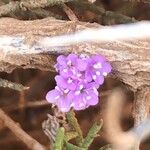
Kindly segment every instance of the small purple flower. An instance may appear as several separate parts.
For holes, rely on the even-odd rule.
[[[68,95],[69,98],[72,99],[72,107],[76,110],[81,110],[85,109],[91,105],[96,105],[98,102],[98,92],[95,86],[92,86],[95,84],[91,85],[93,84],[85,84],[79,83],[79,84],[76,90],[72,91],[70,91],[70,93]]]
[[[57,85],[54,90],[49,91],[46,96],[47,101],[50,103],[57,105],[60,111],[64,112],[68,112],[70,110],[72,101],[71,100],[68,96],[69,90],[67,89],[63,89],[63,90],[58,87]]]
[[[56,70],[59,71],[60,75],[64,77],[65,78],[76,76],[76,75],[78,72],[76,66],[78,57],[76,57],[78,56],[74,54],[70,54],[66,57],[62,55],[60,55],[57,59],[57,64],[55,66]]]
[[[70,90],[74,90],[76,88],[77,80],[73,80],[72,78],[63,78],[62,76],[58,75],[55,77],[56,82],[58,86],[64,89],[68,89],[67,88]]]
[[[81,110],[85,109],[90,106],[96,105],[98,102],[98,93],[97,89],[98,89],[100,85],[102,85],[104,81],[104,77],[108,75],[107,74],[111,72],[112,67],[111,66],[104,57],[100,55],[96,55],[89,57],[90,56],[80,55],[80,56],[73,54],[71,54],[67,56],[61,55],[57,58],[57,64],[55,65],[56,71],[60,74],[55,77],[55,78],[57,86],[56,86],[54,90],[48,92],[46,96],[47,101],[50,103],[57,105],[60,110],[64,112],[68,112],[71,108],[72,107],[76,110]]]
[[[77,64],[77,69],[82,72],[86,70],[89,62],[90,60],[90,59],[88,56],[84,55],[79,55],[81,56],[77,59],[77,63],[76,66]]]
[[[92,56],[90,61],[89,64],[89,65],[85,73],[85,77],[90,83],[93,79],[96,82],[100,85],[102,85],[104,82],[104,77],[108,75],[107,74],[111,72],[112,67],[111,66],[107,61],[106,63],[106,59],[103,56],[99,55],[95,55],[97,56]]]

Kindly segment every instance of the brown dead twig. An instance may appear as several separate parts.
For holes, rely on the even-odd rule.
[[[63,9],[66,14],[67,14],[68,18],[72,21],[79,21],[77,17],[71,9],[65,4],[63,4]]]
[[[42,125],[43,130],[46,136],[49,138],[50,142],[50,149],[52,150],[53,148],[53,143],[55,142],[55,138],[58,130],[60,126],[59,123],[58,119],[56,117],[49,114],[47,115],[48,117],[48,119],[43,122]]]
[[[103,5],[98,6],[95,4],[88,1],[82,0],[77,0],[70,2],[80,10],[81,8],[81,10],[85,10],[93,12],[98,15],[96,16],[99,18],[100,18],[102,24],[109,25],[120,23],[127,23],[136,22],[137,20],[128,16],[123,15],[123,14],[111,11],[104,10],[106,9],[103,6]]]
[[[140,2],[148,4],[150,4],[150,0],[128,0],[126,1],[133,2],[138,2],[136,3]]]
[[[59,4],[62,5],[67,2],[72,2],[72,4],[80,8],[80,9],[89,10],[96,13],[103,20],[104,24],[110,24],[110,22],[123,23],[133,22],[137,21],[133,18],[117,13],[110,11],[104,11],[106,10],[102,7],[97,6],[91,2],[86,1],[82,0],[44,0],[40,1],[36,0],[28,0],[30,1],[21,0],[20,2],[16,1],[15,2],[11,2],[7,4],[0,6],[0,16],[3,16],[10,15],[15,12],[22,10],[22,11],[31,10],[31,11],[33,10],[38,16],[41,15],[45,17],[46,17],[49,15],[55,17],[55,15],[51,12],[49,12],[45,10],[40,9],[48,6],[59,5]],[[67,13],[72,14],[72,17],[75,19],[77,19],[70,9],[66,8],[64,8],[66,13],[67,10]],[[60,18],[60,16],[56,15],[56,18]],[[36,10],[37,9],[39,10]],[[111,21],[108,21],[109,20]]]
[[[107,136],[110,141],[114,146],[114,149],[121,150],[119,149],[126,150],[131,150],[131,149],[135,150],[139,149],[139,145],[141,141],[142,141],[150,135],[150,118],[148,119],[146,119],[146,118],[142,120],[143,122],[138,124],[138,125],[129,131],[125,132],[121,129],[120,122],[121,111],[123,103],[125,99],[125,96],[122,90],[120,89],[115,89],[110,95],[108,98],[106,110],[105,115],[105,129],[107,133]]]
[[[14,133],[25,145],[26,143],[26,145],[29,149],[36,150],[46,150],[46,148],[30,136],[18,126],[16,122],[14,122],[11,118],[6,115],[2,109],[0,109],[0,121]]]
[[[60,4],[71,1],[73,0],[41,0],[43,1],[36,0],[32,1],[34,0],[24,1],[26,0],[22,0],[19,2],[17,1],[8,3],[8,4],[0,6],[0,16],[4,16],[19,10],[24,10],[24,11],[29,9],[42,8],[46,7],[47,6],[52,6],[58,4]]]
[[[7,88],[5,87],[15,90],[20,91],[24,90],[28,90],[30,88],[25,86],[24,86],[21,84],[12,82],[4,79],[0,78],[0,87],[2,87]]]
[[[16,111],[14,110],[22,109],[31,108],[35,108],[42,107],[50,105],[45,99],[41,99],[43,100],[38,100],[31,102],[33,101],[29,101],[24,104],[25,105],[21,105],[17,104],[19,105],[14,104],[7,106],[3,106],[2,109],[7,112]],[[109,91],[101,91],[100,93],[100,97],[104,97],[108,96],[111,92],[111,90],[107,90]]]

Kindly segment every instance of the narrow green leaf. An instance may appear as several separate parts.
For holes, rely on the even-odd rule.
[[[102,126],[103,122],[102,120],[99,126],[97,123],[94,123],[92,127],[90,129],[86,137],[83,142],[82,147],[88,149],[89,147],[92,143],[94,139],[97,135],[97,134],[100,130]]]
[[[78,135],[78,133],[74,131],[68,131],[70,132],[66,132],[65,136],[65,140],[68,141],[77,137]]]
[[[65,130],[62,126],[61,128],[59,128],[57,132],[55,141],[54,146],[54,150],[62,150],[64,142],[64,136]]]
[[[85,150],[87,149],[81,148],[70,143],[67,142],[65,143],[67,150]]]
[[[75,112],[74,114],[73,110],[69,111],[67,114],[67,118],[69,123],[72,127],[78,134],[78,137],[76,139],[77,144],[80,145],[81,145],[81,144],[83,141],[83,137],[81,129],[79,124],[75,116]]]

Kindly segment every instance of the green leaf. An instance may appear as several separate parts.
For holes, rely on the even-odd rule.
[[[67,118],[69,123],[72,127],[78,134],[78,137],[76,139],[77,144],[80,145],[81,145],[83,141],[83,137],[81,129],[79,124],[75,116],[75,112],[74,114],[73,110],[69,111],[67,114]]]
[[[103,122],[102,120],[101,123],[99,125],[96,123],[94,123],[92,127],[90,129],[86,137],[83,142],[82,147],[88,149],[89,147],[92,143],[94,139],[97,135],[97,134],[100,130],[102,126]]]
[[[77,137],[78,135],[78,133],[74,131],[68,131],[70,132],[66,132],[65,136],[65,140],[68,141]]]
[[[87,149],[81,148],[70,143],[67,142],[65,143],[67,150],[85,150]]]
[[[57,132],[55,141],[54,146],[54,150],[62,150],[64,142],[64,136],[65,130],[62,126],[61,128],[59,128]]]

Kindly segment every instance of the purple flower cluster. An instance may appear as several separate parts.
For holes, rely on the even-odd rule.
[[[82,110],[92,105],[96,105],[98,102],[98,93],[97,88],[104,83],[104,77],[108,75],[107,74],[111,72],[112,67],[111,66],[103,56],[99,55],[94,55],[90,57],[85,55],[81,55],[79,56],[75,54],[69,54],[68,56],[60,55],[57,59],[57,64],[55,65],[56,71],[60,74],[55,77],[55,78],[57,85],[54,90],[49,91],[46,96],[47,101],[50,103],[57,105],[60,111],[64,112],[68,112],[71,108],[72,107],[76,110]]]

